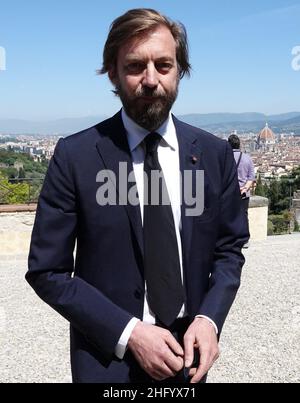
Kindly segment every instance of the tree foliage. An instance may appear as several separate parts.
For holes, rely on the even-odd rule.
[[[5,178],[0,172],[0,200],[1,204],[23,204],[28,203],[30,195],[29,192],[30,192],[29,183],[16,183],[14,184],[10,182],[8,178]]]
[[[17,178],[19,177],[17,168],[15,169],[14,165],[17,161],[23,165],[24,172],[27,178],[32,177],[43,177],[46,173],[48,166],[48,161],[44,158],[41,157],[41,162],[34,161],[34,160],[29,154],[23,153],[17,153],[12,151],[0,150],[0,163],[8,165],[8,168],[2,168],[1,170],[4,175],[11,178]]]
[[[289,177],[282,177],[279,181],[273,178],[263,183],[261,178],[259,176],[257,183],[256,191],[256,195],[262,196],[268,198],[270,202],[270,206],[269,213],[272,215],[280,215],[286,210],[290,209],[294,192],[300,189],[300,166],[292,171]]]
[[[4,166],[0,170],[0,204],[22,204],[37,201],[41,188],[42,182],[47,170],[48,165],[48,161],[44,158],[39,162],[34,161],[30,155],[26,154],[0,150],[0,163]],[[15,163],[20,163],[21,165],[17,168],[15,167]]]
[[[300,189],[300,166],[292,171],[289,177],[282,177],[279,181],[273,178],[265,182],[259,177],[257,182],[256,195],[267,197],[269,200],[269,212],[268,233],[269,235],[276,234],[281,234],[290,232],[291,228],[291,223],[295,220],[291,212],[292,201],[294,192]],[[297,222],[295,225],[295,232],[300,228]]]

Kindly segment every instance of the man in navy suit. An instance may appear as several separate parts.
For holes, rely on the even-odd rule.
[[[219,355],[218,340],[225,320],[239,287],[241,271],[244,261],[241,249],[248,238],[246,218],[242,209],[235,164],[230,146],[225,142],[204,131],[179,121],[169,112],[177,96],[180,79],[190,71],[185,28],[151,9],[134,9],[116,19],[112,25],[104,50],[102,73],[107,73],[124,107],[118,114],[94,127],[59,141],[49,167],[39,201],[30,250],[27,280],[41,298],[70,322],[72,375],[74,382],[151,382],[172,381],[201,382]],[[153,185],[144,175],[159,172],[167,203],[151,203],[145,190],[153,194]],[[181,197],[188,191],[192,192],[191,198]],[[75,263],[72,255],[77,241]],[[204,195],[203,209],[198,207]],[[190,200],[195,204],[193,212]]]

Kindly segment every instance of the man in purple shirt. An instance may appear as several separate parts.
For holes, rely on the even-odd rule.
[[[229,142],[233,150],[235,160],[237,165],[239,185],[240,185],[241,196],[243,201],[244,209],[248,217],[248,212],[250,197],[250,190],[253,185],[255,181],[255,176],[254,165],[251,158],[248,154],[243,153],[240,149],[240,140],[237,135],[233,134],[228,138],[228,142]],[[249,245],[248,243],[243,246],[247,248]]]

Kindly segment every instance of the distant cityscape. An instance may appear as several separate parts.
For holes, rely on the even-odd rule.
[[[246,133],[241,135],[236,131],[233,132],[241,137],[241,150],[251,155],[255,168],[256,178],[260,177],[263,181],[270,179],[279,179],[287,176],[296,168],[300,166],[300,136],[296,136],[290,133],[283,133],[276,135],[269,126],[268,124],[258,133]],[[227,139],[228,135],[224,134],[220,138]]]
[[[259,176],[263,180],[279,178],[284,176],[288,176],[294,169],[300,166],[300,137],[291,132],[275,134],[270,125],[266,124],[259,132],[245,131],[240,132],[236,130],[228,132],[219,132],[214,135],[226,140],[233,132],[241,137],[242,151],[250,154],[253,160],[257,177]],[[43,160],[50,160],[54,152],[55,147],[61,135],[40,135],[36,134],[18,135],[0,134],[0,150],[8,150],[17,153],[25,153],[31,156],[34,161],[40,162]],[[6,168],[2,166],[0,160],[0,168]]]
[[[24,153],[30,155],[34,161],[39,162],[43,159],[49,160],[52,158],[56,145],[58,141],[61,136],[57,136],[29,135],[0,135],[0,151],[3,150],[12,151],[16,153]],[[0,168],[7,168],[1,165],[1,160],[0,163]]]

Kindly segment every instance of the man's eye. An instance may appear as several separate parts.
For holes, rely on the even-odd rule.
[[[171,70],[173,66],[172,65],[171,63],[163,62],[161,63],[157,63],[156,66],[157,70],[163,72],[167,72]]]
[[[130,73],[137,73],[143,71],[144,67],[145,66],[141,63],[135,62],[137,63],[132,63],[126,66],[127,71]]]

